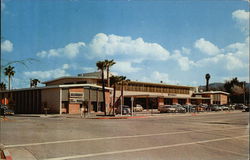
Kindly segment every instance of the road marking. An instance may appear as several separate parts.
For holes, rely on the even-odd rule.
[[[19,147],[30,146],[44,145],[51,144],[67,143],[84,141],[88,141],[105,140],[117,139],[134,138],[143,137],[158,136],[169,135],[178,134],[182,134],[195,132],[199,132],[216,131],[226,130],[237,129],[248,129],[245,127],[235,127],[231,128],[216,129],[212,130],[201,130],[183,131],[178,132],[162,133],[149,134],[139,135],[134,135],[124,136],[108,137],[104,137],[84,139],[75,139],[71,140],[55,141],[47,142],[33,143],[21,144],[5,145],[5,148]]]
[[[202,145],[203,147],[211,149],[217,151],[227,152],[230,153],[242,156],[244,156],[248,157],[248,154],[243,154],[232,151],[222,149],[213,147],[210,147],[206,145]],[[239,139],[239,138],[238,137],[238,139]]]
[[[64,160],[68,159],[83,158],[98,156],[102,156],[106,155],[117,154],[123,153],[136,152],[152,150],[156,150],[159,149],[175,147],[191,145],[198,144],[202,144],[212,142],[227,140],[240,138],[244,137],[248,137],[250,135],[244,135],[246,136],[231,137],[223,138],[208,140],[193,142],[187,143],[183,143],[170,145],[156,146],[152,147],[140,148],[124,150],[117,151],[105,152],[89,154],[81,155],[70,156],[54,158],[43,159],[46,160]]]

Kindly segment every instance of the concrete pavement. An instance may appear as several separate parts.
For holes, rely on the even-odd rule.
[[[200,113],[197,117],[190,114],[172,115],[150,116],[149,118],[127,119],[104,120],[96,119],[82,119],[75,117],[68,118],[52,117],[48,118],[40,117],[10,117],[10,121],[4,121],[1,125],[1,141],[7,149],[16,150],[23,149],[30,153],[37,159],[86,159],[90,160],[107,159],[168,159],[173,160],[182,159],[229,160],[233,160],[237,159],[244,160],[248,159],[249,151],[249,124],[249,113],[235,112],[229,113],[220,112],[211,114]]]

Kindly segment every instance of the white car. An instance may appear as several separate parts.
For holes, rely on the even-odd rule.
[[[137,104],[134,108],[133,106],[133,111],[136,112],[142,112],[143,111],[143,107],[141,105]]]

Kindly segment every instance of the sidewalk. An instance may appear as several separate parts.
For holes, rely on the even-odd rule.
[[[118,115],[112,116],[114,115],[109,115],[105,116],[104,113],[92,113],[86,114],[86,116],[81,118],[80,115],[81,114],[61,114],[63,115],[57,114],[50,114],[46,115],[42,114],[17,114],[13,116],[16,117],[32,117],[51,118],[65,118],[84,119],[125,119],[144,118],[161,117],[165,117],[184,116],[200,116],[204,115],[221,114],[230,114],[243,112],[240,110],[235,110],[233,111],[227,111],[209,112],[198,112],[182,113],[161,113],[154,111],[155,112],[147,111],[139,112],[135,112],[133,116],[129,115]]]

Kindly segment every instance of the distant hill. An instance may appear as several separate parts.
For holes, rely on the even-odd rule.
[[[219,90],[224,91],[225,89],[224,88],[224,84],[226,83],[222,83],[218,82],[217,83],[213,83],[209,84],[209,89],[212,90]],[[199,86],[199,90],[201,90],[205,91],[206,90],[206,86],[205,85],[203,86]],[[246,86],[249,90],[250,88],[250,83],[246,83]]]

